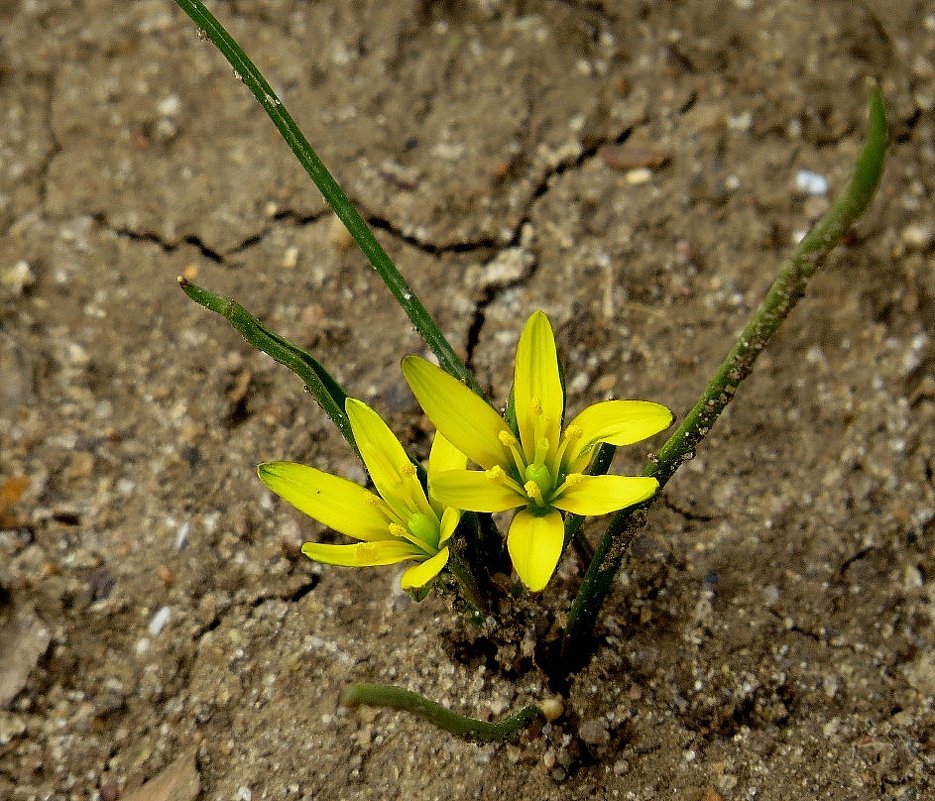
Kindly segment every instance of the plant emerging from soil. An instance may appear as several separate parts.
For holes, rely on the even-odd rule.
[[[553,679],[564,680],[585,666],[595,648],[593,633],[604,601],[632,537],[645,524],[647,509],[681,464],[691,457],[751,370],[759,354],[804,293],[808,281],[871,200],[881,176],[888,136],[882,96],[875,83],[869,83],[869,131],[847,188],[783,263],[768,293],[687,415],[638,477],[606,476],[616,447],[641,441],[669,427],[672,417],[667,408],[652,402],[615,400],[594,404],[564,425],[564,381],[550,324],[543,312],[532,312],[517,347],[513,389],[503,417],[495,411],[478,383],[296,125],[271,86],[200,0],[175,0],[227,59],[270,117],[298,159],[437,358],[439,367],[412,355],[403,361],[403,373],[426,415],[437,429],[426,469],[409,455],[375,410],[350,396],[315,357],[265,326],[238,303],[180,278],[181,287],[192,300],[223,316],[251,344],[294,371],[365,464],[377,493],[305,465],[273,461],[259,465],[259,477],[276,493],[308,515],[359,542],[348,545],[305,544],[302,551],[312,559],[336,565],[367,566],[414,562],[402,575],[402,586],[420,600],[433,585],[452,586],[461,603],[480,619],[489,614],[495,597],[545,589],[565,549],[571,546],[590,563],[567,613],[567,623],[559,638],[543,650],[545,666]],[[380,705],[409,711],[457,735],[484,742],[512,739],[552,711],[547,705],[529,705],[494,723],[464,718],[410,691],[382,685],[354,684],[346,692],[347,703]],[[505,539],[507,552],[522,584],[503,587],[502,574],[508,570],[503,539],[492,514],[517,509]],[[615,513],[593,552],[579,532],[585,517]],[[469,460],[481,470],[467,470]]]

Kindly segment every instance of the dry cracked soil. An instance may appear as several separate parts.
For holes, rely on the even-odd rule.
[[[335,537],[268,494],[253,472],[257,461],[284,457],[364,481],[361,467],[295,378],[178,290],[179,273],[236,298],[272,327],[310,349],[424,455],[428,428],[399,374],[399,358],[425,349],[240,81],[171,0],[4,0],[0,13],[0,795],[11,801],[259,801],[263,799],[690,799],[931,799],[935,748],[935,343],[935,6],[932,2],[503,0],[239,0],[210,4],[257,61],[428,307],[495,399],[505,400],[518,330],[536,307],[549,313],[566,366],[571,411],[609,396],[657,399],[684,416],[795,243],[845,183],[865,129],[865,78],[880,80],[893,134],[886,174],[872,208],[828,261],[698,453],[672,480],[629,553],[600,623],[598,656],[560,693],[564,714],[507,746],[467,744],[398,713],[345,708],[340,693],[355,679],[399,683],[467,713],[491,718],[557,693],[536,661],[536,643],[559,626],[582,569],[570,553],[534,612],[516,616],[505,599],[485,631],[473,630],[442,594],[418,604],[398,590],[399,569],[323,569],[298,554],[302,540]],[[659,440],[622,451],[614,469],[634,472]]]

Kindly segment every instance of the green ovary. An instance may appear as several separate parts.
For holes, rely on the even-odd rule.
[[[551,474],[548,468],[543,464],[531,464],[526,467],[524,472],[527,485],[530,481],[538,487],[540,498],[531,498],[536,505],[543,505],[547,504],[551,496],[553,488],[553,483]]]
[[[432,548],[437,548],[439,540],[439,525],[438,521],[422,513],[416,513],[409,518],[408,523],[408,528],[410,532],[423,542]]]

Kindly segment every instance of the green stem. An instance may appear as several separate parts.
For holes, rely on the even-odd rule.
[[[351,705],[358,704],[393,708],[411,713],[454,735],[476,742],[499,743],[517,739],[522,733],[536,722],[545,720],[542,711],[536,705],[529,705],[496,722],[481,721],[460,715],[435,702],[431,701],[416,693],[392,686],[368,683],[351,684],[345,691],[344,702]]]
[[[720,414],[734,396],[739,385],[750,373],[759,354],[804,293],[808,281],[851,225],[869,205],[881,177],[888,140],[888,131],[882,94],[874,81],[869,85],[869,122],[868,133],[850,181],[839,199],[800,243],[782,266],[764,301],[756,311],[697,402],[654,459],[644,468],[643,475],[656,478],[662,488],[682,463],[693,456],[696,447],[705,437]],[[593,646],[593,630],[598,614],[631,539],[644,522],[647,503],[616,513],[599,544],[569,614],[569,621],[562,645],[562,664],[568,673],[574,672],[587,661]]]
[[[343,388],[316,359],[293,343],[280,336],[264,325],[235,300],[209,291],[179,276],[179,285],[188,297],[206,308],[223,316],[244,338],[251,345],[287,367],[300,378],[319,405],[328,415],[354,450],[359,455],[353,432],[345,411],[346,392]]]
[[[217,47],[265,110],[302,166],[312,179],[336,215],[341,220],[439,361],[442,367],[484,398],[484,393],[471,372],[457,355],[431,316],[380,244],[366,223],[311,146],[275,92],[259,70],[220,23],[199,0],[176,0],[177,4],[199,27]]]

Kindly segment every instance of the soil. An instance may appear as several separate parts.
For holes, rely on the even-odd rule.
[[[630,553],[600,621],[598,655],[561,693],[564,715],[507,746],[473,746],[397,712],[349,709],[340,700],[349,681],[399,683],[470,715],[494,717],[557,693],[535,661],[535,642],[562,620],[582,569],[569,553],[535,613],[520,616],[507,600],[493,617],[493,646],[436,592],[420,605],[398,590],[399,569],[324,569],[298,554],[302,540],[332,536],[270,495],[253,473],[256,462],[282,457],[364,481],[362,468],[296,379],[178,291],[179,273],[236,298],[273,328],[307,347],[423,454],[428,428],[399,374],[399,358],[425,348],[232,70],[170,0],[11,0],[0,8],[0,798],[15,801],[130,798],[277,799],[911,799],[931,798],[935,751],[935,216],[935,3],[794,0],[672,3],[535,0],[453,2],[246,0],[211,4],[263,70],[493,398],[506,399],[517,334],[534,308],[549,313],[566,366],[571,412],[609,395],[659,400],[683,416],[763,295],[782,259],[845,183],[865,131],[865,78],[875,76],[885,92],[893,135],[886,175],[871,210],[832,256],[698,453],[671,481]],[[614,470],[634,472],[660,438],[620,453]]]

